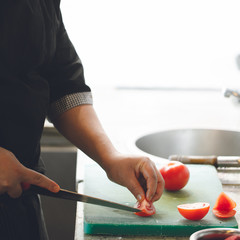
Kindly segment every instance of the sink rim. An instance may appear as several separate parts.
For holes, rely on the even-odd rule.
[[[177,132],[177,133],[186,132],[194,132],[192,133],[201,132],[219,133],[224,134],[224,133],[231,134],[236,134],[240,136],[240,131],[231,129],[215,128],[196,128],[192,127],[188,128],[184,127],[185,128],[177,128],[165,129],[154,131],[139,135],[134,141],[134,147],[135,151],[137,151],[141,153],[146,155],[155,161],[167,161],[165,160],[169,161],[167,157],[160,156],[152,153],[148,151],[148,152],[144,150],[140,147],[138,143],[139,141],[144,139],[145,138],[153,136],[160,134],[172,133]],[[240,152],[239,150],[239,154],[240,156]]]

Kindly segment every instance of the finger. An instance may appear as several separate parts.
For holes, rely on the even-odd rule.
[[[134,175],[129,182],[128,186],[127,187],[129,190],[134,196],[137,200],[139,202],[143,201],[145,198],[145,193],[137,178]]]
[[[148,201],[152,201],[152,199],[154,196],[157,190],[158,180],[157,171],[155,167],[152,163],[150,164],[147,163],[146,165],[141,168],[142,175],[144,176],[146,183],[147,189],[146,193],[146,197]]]
[[[22,182],[24,182],[35,185],[41,187],[45,188],[53,192],[58,192],[60,189],[59,185],[55,182],[42,174],[39,173],[33,170],[26,168],[25,167]]]
[[[153,175],[147,179],[147,187],[146,198],[148,201],[152,201],[153,198],[156,192],[157,188],[157,184],[156,180],[157,178],[155,173],[154,175]]]
[[[12,198],[17,198],[21,196],[22,192],[22,188],[20,184],[16,184],[16,185],[10,188],[9,189],[7,192],[8,195]]]
[[[159,200],[163,193],[164,189],[165,182],[164,181],[160,173],[157,175],[158,177],[157,189],[155,194],[152,199],[152,202]]]

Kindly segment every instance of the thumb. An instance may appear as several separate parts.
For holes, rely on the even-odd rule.
[[[44,175],[33,170],[26,168],[24,168],[23,176],[22,181],[23,182],[45,188],[52,192],[58,192],[60,189],[59,185],[55,182]]]

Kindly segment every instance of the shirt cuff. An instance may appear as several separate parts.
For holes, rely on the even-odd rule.
[[[47,119],[51,122],[56,118],[66,111],[77,106],[85,104],[89,104],[92,105],[93,103],[92,95],[91,92],[78,92],[76,93],[70,94],[63,97],[56,101],[51,104],[49,109]]]

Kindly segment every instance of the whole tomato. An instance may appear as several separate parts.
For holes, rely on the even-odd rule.
[[[187,167],[187,166],[180,162],[176,161],[172,161],[168,163],[160,168],[159,170],[163,177],[165,181],[165,189],[171,191],[176,191],[182,189],[187,183],[189,179],[190,175],[190,173]]]

